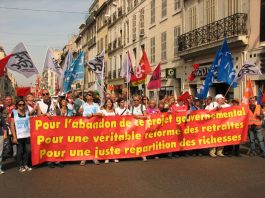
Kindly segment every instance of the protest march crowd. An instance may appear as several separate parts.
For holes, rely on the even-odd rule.
[[[235,98],[228,101],[223,95],[217,94],[213,99],[210,95],[203,102],[201,99],[191,96],[185,98],[182,95],[176,98],[173,96],[165,96],[160,100],[153,98],[149,100],[146,96],[134,95],[128,98],[128,92],[125,88],[121,94],[114,94],[106,93],[104,105],[100,106],[100,97],[96,92],[90,91],[84,95],[79,93],[74,93],[61,96],[56,99],[52,98],[48,90],[44,89],[42,92],[42,99],[39,100],[35,99],[33,94],[29,94],[23,98],[19,98],[15,102],[13,96],[6,96],[0,103],[0,174],[5,173],[2,169],[2,158],[15,157],[19,172],[32,171],[30,157],[31,150],[30,141],[30,117],[35,116],[47,116],[50,120],[54,116],[82,116],[88,118],[99,116],[112,116],[131,115],[136,119],[146,119],[147,115],[168,112],[187,112],[185,117],[188,117],[191,111],[205,109],[210,111],[233,106],[239,106],[241,102]],[[249,97],[249,113],[248,136],[250,146],[248,154],[250,156],[260,155],[261,157],[265,158],[264,138],[263,134],[264,126],[265,105],[261,105],[257,104],[257,97]],[[202,156],[207,153],[211,157],[235,156],[240,157],[240,145],[231,145],[228,146],[204,149],[199,149],[188,151],[180,151],[164,154],[170,158],[189,155],[196,156]],[[64,167],[64,164],[60,162],[47,162],[49,168]],[[100,162],[94,158],[93,162],[98,165]],[[79,162],[82,166],[86,164],[85,160]],[[141,160],[146,161],[148,156],[143,156]],[[161,155],[155,155],[154,158],[158,159]],[[108,164],[111,160],[105,160],[104,163]],[[119,159],[112,159],[117,163]]]

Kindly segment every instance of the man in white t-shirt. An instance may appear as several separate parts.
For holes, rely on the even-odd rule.
[[[217,109],[230,107],[230,105],[226,103],[225,102],[225,97],[221,94],[217,94],[215,97],[215,102],[210,103],[205,109],[210,110],[217,110]],[[223,147],[213,147],[215,148],[210,148],[209,155],[212,157],[217,157],[215,156],[224,157],[223,152]]]

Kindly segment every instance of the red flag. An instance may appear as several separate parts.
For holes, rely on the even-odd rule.
[[[16,92],[17,96],[23,97],[24,96],[25,96],[31,92],[31,88],[29,87],[18,87],[17,89],[16,87]]]
[[[246,88],[244,94],[242,103],[247,104],[249,104],[249,98],[253,96],[254,96],[252,86],[251,80],[249,79],[248,79]]]
[[[195,75],[198,70],[199,66],[199,64],[193,64],[193,69],[194,69],[190,75],[188,76],[188,80],[191,81],[193,81],[194,80],[196,76]]]
[[[178,99],[183,101],[184,103],[184,104],[188,105],[189,103],[188,99],[190,99],[190,95],[188,91],[187,91],[182,94],[183,95],[178,96]]]
[[[4,70],[9,60],[12,56],[14,54],[11,54],[7,56],[0,60],[0,76],[1,78],[4,74]]]
[[[155,70],[154,70],[150,80],[147,86],[147,89],[157,89],[161,88],[161,80],[160,67],[160,63],[159,63]]]
[[[149,74],[152,70],[148,60],[147,56],[145,52],[143,52],[143,54],[140,60],[139,64],[136,68],[134,72],[131,77],[131,81],[133,86],[137,86],[139,84],[143,84],[148,73]]]

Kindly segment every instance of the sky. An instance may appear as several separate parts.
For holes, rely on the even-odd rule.
[[[48,48],[57,49],[62,49],[64,45],[66,45],[68,40],[72,34],[78,34],[80,24],[85,22],[89,8],[93,0],[37,0],[0,0],[0,46],[2,46],[7,54],[11,53],[12,49],[20,42],[24,43],[32,59],[40,74],[42,73],[46,54]],[[36,77],[35,75],[28,79],[22,75],[10,70],[9,70],[15,77],[19,86],[34,86]],[[65,12],[52,12],[21,10],[22,9],[42,10],[55,11],[67,11]],[[8,8],[17,8],[15,9],[6,9]],[[67,13],[69,12],[76,12],[74,13]]]

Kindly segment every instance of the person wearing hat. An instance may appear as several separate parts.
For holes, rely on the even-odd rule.
[[[207,107],[206,105],[206,109],[211,110],[215,110],[217,109],[230,107],[230,105],[226,103],[225,102],[225,97],[221,94],[217,94],[215,97],[215,102],[210,103]],[[223,147],[212,147],[214,148],[210,148],[209,155],[212,157],[217,157],[215,156],[224,157],[223,152]]]

